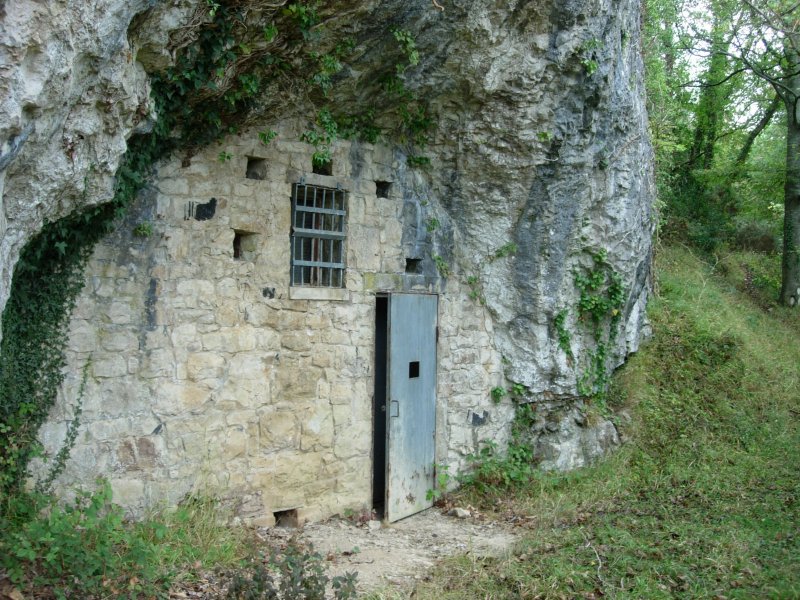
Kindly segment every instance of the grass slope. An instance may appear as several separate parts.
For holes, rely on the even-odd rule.
[[[795,598],[800,596],[800,358],[798,313],[775,307],[765,311],[740,284],[737,268],[713,269],[683,248],[666,248],[659,257],[659,297],[651,303],[650,313],[655,335],[615,377],[611,397],[618,408],[624,408],[634,417],[626,428],[630,442],[602,465],[570,474],[537,475],[532,485],[491,509],[524,524],[531,529],[512,554],[502,559],[476,559],[465,556],[446,561],[416,592],[415,598],[755,598]],[[745,258],[728,258],[738,265]]]

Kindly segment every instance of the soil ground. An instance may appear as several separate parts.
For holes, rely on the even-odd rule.
[[[332,576],[352,572],[358,572],[358,592],[365,593],[390,586],[410,590],[439,559],[459,553],[469,553],[477,556],[500,555],[509,550],[521,532],[501,522],[484,521],[472,515],[465,518],[448,516],[438,509],[433,508],[391,524],[374,520],[336,518],[320,523],[307,524],[300,530],[284,528],[266,529],[259,533],[265,541],[276,541],[296,536],[302,541],[310,543],[328,562],[328,574]]]

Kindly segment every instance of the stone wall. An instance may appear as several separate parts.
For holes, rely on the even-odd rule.
[[[439,237],[453,234],[426,226],[437,203],[420,175],[406,170],[388,147],[342,143],[335,148],[332,177],[312,174],[312,146],[296,141],[298,133],[284,126],[278,138],[265,148],[253,130],[187,159],[180,156],[159,166],[157,178],[124,223],[97,248],[86,271],[86,286],[73,316],[69,352],[69,377],[62,397],[41,435],[50,451],[58,449],[77,398],[84,365],[87,376],[78,441],[61,482],[90,484],[98,474],[110,478],[117,501],[137,515],[160,503],[173,504],[197,489],[229,498],[242,518],[270,524],[274,512],[297,508],[302,518],[314,519],[345,510],[371,506],[375,322],[375,293],[385,291],[431,291],[440,293],[440,315],[437,459],[458,468],[483,438],[504,441],[513,409],[508,403],[496,408],[487,390],[503,383],[500,357],[492,346],[492,318],[455,278],[441,278],[431,257]],[[348,190],[346,289],[289,288],[291,188],[302,177],[307,183]],[[248,157],[261,158],[264,180],[246,178]],[[233,257],[234,232],[246,233],[239,259]],[[376,181],[392,182],[387,198],[376,197]],[[406,274],[407,257],[421,261]]]
[[[386,129],[385,147],[338,142],[332,179],[311,176],[311,148],[296,141],[317,112],[279,86],[265,89],[261,127],[206,149],[188,160],[180,154],[163,165],[124,223],[96,249],[72,324],[67,384],[42,435],[51,450],[59,446],[78,394],[83,366],[89,364],[80,435],[62,482],[90,483],[97,474],[111,477],[118,499],[135,513],[161,501],[173,503],[197,487],[227,494],[245,517],[268,522],[275,511],[302,506],[310,518],[369,503],[375,294],[380,291],[433,291],[440,294],[437,459],[458,470],[483,438],[506,444],[513,408],[508,398],[497,407],[490,400],[491,387],[519,382],[539,408],[531,439],[546,466],[581,465],[617,439],[610,423],[591,434],[577,390],[598,342],[578,318],[575,273],[592,266],[592,253],[602,251],[621,278],[625,296],[617,334],[608,349],[607,370],[619,366],[647,332],[645,309],[650,287],[654,195],[640,52],[641,3],[636,0],[582,0],[532,3],[467,0],[438,9],[427,0],[348,1],[324,5],[327,42],[351,36],[357,43],[345,69],[335,77],[328,100],[351,115],[370,109],[399,56],[392,30],[399,27],[414,37],[421,61],[403,72],[406,88],[427,102],[432,122],[428,147],[416,149]],[[164,3],[103,1],[90,7],[20,1],[0,7],[0,52],[8,56],[0,128],[0,307],[20,248],[49,220],[108,198],[125,139],[148,122],[147,75],[164,68],[175,56],[170,36],[206,13],[204,3],[189,0]],[[289,294],[288,222],[290,186],[304,175],[311,182],[341,184],[349,191],[348,292],[321,300]],[[432,165],[425,173],[408,170],[405,153],[425,152]],[[574,361],[559,345],[555,317],[564,313]],[[246,178],[247,155],[265,159],[265,180]],[[280,136],[268,147],[258,144],[257,130],[275,128]],[[235,231],[245,234],[242,261],[232,258]],[[378,198],[375,181],[393,182],[389,198]],[[494,261],[497,251],[511,244],[517,252]],[[392,107],[380,121],[391,126]],[[420,262],[406,273],[406,259]]]

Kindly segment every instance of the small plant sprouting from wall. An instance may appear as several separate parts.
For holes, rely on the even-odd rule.
[[[143,238],[147,238],[152,235],[153,231],[152,223],[148,221],[144,221],[137,224],[133,230],[133,234],[137,237]]]
[[[594,346],[593,350],[581,361],[575,361],[571,346],[571,335],[567,327],[569,309],[563,309],[555,315],[554,324],[559,348],[566,354],[570,363],[582,363],[583,371],[578,377],[577,385],[579,394],[593,397],[602,408],[605,404],[605,396],[610,379],[610,373],[607,366],[608,354],[617,336],[625,299],[624,289],[621,276],[608,262],[606,249],[594,251],[589,250],[593,265],[577,270],[574,275],[574,284],[579,293],[579,299],[576,307],[577,321],[591,336]]]
[[[570,364],[572,364],[574,357],[571,347],[571,336],[566,327],[566,321],[568,314],[568,309],[563,309],[559,311],[554,319],[554,324],[558,338],[558,343],[559,347],[567,356]]]
[[[499,404],[502,400],[507,394],[507,392],[505,388],[501,386],[497,386],[491,389],[491,396],[492,400],[495,404]]]
[[[490,393],[492,400],[495,404],[499,404],[503,398],[508,397],[518,404],[526,402],[527,398],[529,398],[529,389],[522,383],[510,381],[512,387],[508,388],[500,386],[493,387]]]
[[[521,487],[529,482],[534,470],[534,449],[528,434],[536,419],[536,408],[534,404],[518,402],[516,406],[515,418],[512,424],[511,439],[506,455],[501,455],[498,451],[497,444],[492,440],[484,440],[478,452],[468,456],[467,459],[471,465],[471,471],[459,477],[459,481],[465,486],[474,488],[482,494],[491,496]]]
[[[259,141],[265,146],[268,146],[278,135],[276,131],[270,129],[266,131],[260,131],[258,134]]]
[[[441,277],[449,277],[451,273],[450,267],[443,257],[439,255],[433,255],[432,258],[434,262]]]
[[[448,488],[452,478],[449,472],[450,466],[441,462],[440,464],[434,464],[435,480],[435,487],[426,491],[426,500],[431,501],[435,504],[438,505],[446,501]]]
[[[599,67],[595,51],[602,47],[602,42],[595,38],[591,39],[587,40],[580,46],[579,51],[580,60],[585,72],[589,76],[593,75]]]

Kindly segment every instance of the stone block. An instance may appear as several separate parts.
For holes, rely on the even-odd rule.
[[[312,407],[301,413],[301,435],[300,446],[301,450],[308,450],[317,451],[321,449],[332,447],[334,435],[332,413],[329,405],[326,404]]]
[[[189,195],[189,184],[185,178],[168,178],[159,180],[158,185],[158,190],[161,194],[170,196],[183,195]]]
[[[97,344],[98,332],[95,324],[89,321],[81,319],[76,319],[71,323],[69,335],[69,347],[74,352],[91,352],[97,349]]]
[[[174,374],[175,368],[175,357],[171,350],[157,348],[153,350],[146,352],[143,357],[143,361],[139,373],[144,379],[152,379],[162,377],[170,377]]]
[[[129,303],[122,301],[112,301],[112,302],[108,309],[107,316],[111,323],[117,325],[123,325],[131,323],[133,317],[132,312],[133,312]]]
[[[224,441],[222,444],[222,451],[221,458],[226,461],[245,456],[247,452],[248,437],[246,432],[243,427],[238,426],[226,428]]]
[[[256,345],[257,350],[261,351],[276,351],[280,350],[280,335],[274,331],[266,328],[260,328],[255,331]]]
[[[171,343],[175,348],[195,352],[199,351],[202,347],[199,341],[197,327],[194,323],[186,323],[175,326],[171,329],[170,336]]]
[[[352,341],[350,333],[347,331],[343,331],[339,329],[329,329],[320,330],[319,335],[320,341],[331,346],[350,346]]]
[[[208,352],[213,352],[234,353],[244,351],[250,351],[255,349],[256,343],[255,334],[253,329],[249,327],[233,327],[229,328],[223,328],[218,331],[202,335],[201,338],[203,349]]]
[[[254,399],[253,395],[246,387],[230,381],[224,388],[216,393],[214,398],[216,407],[221,410],[226,411],[231,411],[254,407],[258,402]]]
[[[233,195],[237,197],[244,198],[250,198],[255,195],[256,187],[254,184],[254,181],[242,181],[234,184],[233,189]]]
[[[94,377],[103,378],[112,378],[121,377],[127,374],[128,370],[127,363],[123,356],[117,355],[96,360],[92,362],[91,367]]]
[[[216,287],[217,295],[221,298],[241,298],[241,293],[237,281],[232,278],[225,278],[217,282]]]
[[[380,267],[380,235],[378,229],[360,226],[351,226],[349,229],[350,234],[348,238],[348,261],[352,268],[368,272],[377,271]]]
[[[217,307],[215,315],[216,323],[224,327],[232,327],[241,324],[243,319],[243,315],[237,304],[225,304]]]
[[[112,490],[113,502],[127,508],[139,508],[143,507],[145,498],[144,492],[145,488],[144,482],[137,478],[118,478],[109,480]]]
[[[333,366],[334,356],[336,349],[332,347],[321,344],[316,344],[314,347],[314,352],[312,353],[311,364],[314,366],[324,368]]]
[[[187,374],[190,379],[196,381],[219,378],[223,375],[225,364],[225,359],[214,352],[202,352],[190,354],[187,361]]]
[[[276,306],[263,302],[249,304],[245,307],[244,318],[245,322],[260,327],[269,327],[277,330],[281,319],[282,311]]]
[[[300,331],[288,331],[281,336],[281,345],[284,349],[299,352],[305,352],[311,350],[311,335],[304,330]]]
[[[214,284],[210,281],[199,279],[188,279],[179,282],[177,286],[177,295],[183,299],[183,306],[190,308],[206,307],[213,306],[215,289]]]
[[[117,329],[115,330],[100,330],[99,346],[103,349],[112,352],[121,352],[137,350],[139,345],[137,336],[131,331]],[[97,346],[92,349],[97,351]]]
[[[247,379],[265,381],[266,379],[268,370],[265,365],[263,358],[260,354],[247,354],[241,353],[231,359],[228,373],[232,379],[237,380]]]
[[[259,420],[259,424],[260,444],[263,448],[271,450],[283,448],[296,448],[299,444],[300,426],[295,414],[289,411],[270,411],[260,415]]]

